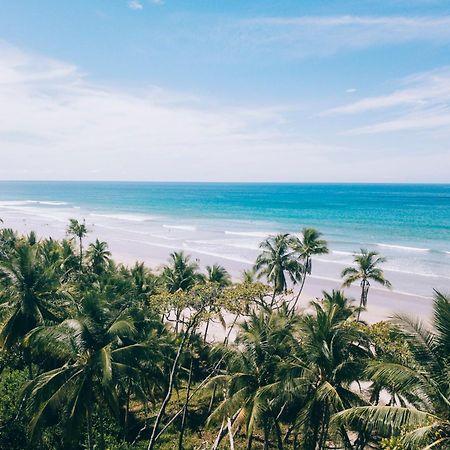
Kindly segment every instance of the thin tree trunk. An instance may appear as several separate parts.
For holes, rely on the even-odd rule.
[[[99,418],[100,438],[100,447],[99,445],[100,450],[105,450],[105,442],[104,425],[104,421],[103,410],[101,406],[100,405],[99,412]]]
[[[303,290],[305,284],[307,273],[306,267],[303,273],[301,285],[295,300],[293,305],[291,309],[291,314],[293,314],[294,313],[299,299]]]
[[[264,450],[269,450],[269,438],[268,433],[267,424],[264,424],[263,428],[264,434]]]
[[[193,366],[193,357],[191,356],[190,366],[189,373],[187,389],[186,397],[183,409],[182,419],[181,423],[179,441],[178,449],[183,450],[183,439],[186,422],[187,414],[188,410],[188,406],[190,394],[192,378]]]
[[[126,407],[124,423],[124,440],[126,440],[127,433],[128,427],[129,412],[130,406],[131,386],[131,378],[129,378],[128,383],[127,392]]]
[[[367,301],[368,287],[366,289],[366,281],[364,278],[361,283],[361,292],[360,303],[358,312],[357,321],[361,320],[360,319],[361,310],[364,304],[366,304]]]
[[[217,450],[218,447],[223,437],[223,431],[225,423],[224,419],[223,421],[222,419],[222,423],[217,436],[211,448],[211,450]]]
[[[91,450],[93,449],[92,434],[92,423],[91,412],[89,408],[87,411],[87,450]]]
[[[275,300],[276,292],[275,286],[274,289],[273,294],[272,296],[270,306],[272,308],[274,304]]]
[[[253,433],[252,433],[248,436],[247,445],[247,449],[245,450],[251,450],[252,448],[253,437]]]
[[[79,242],[80,258],[80,272],[82,272],[82,266],[83,256],[83,252],[82,239],[80,236]]]
[[[234,450],[234,440],[232,430],[231,420],[230,417],[227,417],[227,423],[228,431],[230,446],[230,450]]]
[[[206,324],[203,340],[205,342],[206,342],[208,330],[210,322],[210,320],[208,317]]]
[[[153,450],[155,445],[159,426],[168,403],[169,403],[172,393],[176,375],[179,360],[185,344],[189,336],[189,340],[190,338],[191,330],[195,329],[197,324],[197,320],[200,315],[203,311],[201,308],[193,317],[190,323],[187,327],[180,344],[176,355],[170,372],[169,379],[168,389],[166,394],[164,398],[154,424],[154,425],[150,440],[148,445],[147,450]]]
[[[278,420],[274,419],[274,423],[277,441],[277,444],[278,450],[283,450],[283,446],[282,435],[280,427]]]

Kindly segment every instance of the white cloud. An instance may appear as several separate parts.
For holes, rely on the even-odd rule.
[[[284,116],[291,108],[280,106],[258,107],[238,107],[212,106],[204,99],[153,87],[130,91],[115,87],[91,83],[83,73],[70,64],[32,55],[1,44],[0,49],[0,152],[2,159],[0,178],[91,178],[95,172],[95,178],[124,179],[186,179],[199,180],[276,178],[281,175],[274,168],[282,165],[285,158],[298,158],[319,164],[325,153],[334,149],[305,139],[299,133],[286,130]],[[264,169],[255,172],[255,161],[260,158],[265,159]]]
[[[325,111],[320,115],[327,116],[353,115],[366,120],[370,120],[371,114],[381,113],[385,116],[383,120],[354,128],[343,132],[347,135],[356,135],[391,132],[407,130],[431,129],[449,126],[450,116],[450,69],[444,68],[439,70],[413,75],[402,80],[401,87],[388,94],[363,98],[357,101]]]
[[[443,69],[410,77],[409,77],[402,83],[408,85],[389,94],[364,98],[358,101],[342,106],[331,109],[325,114],[353,114],[404,106],[409,106],[424,107],[450,101],[450,69]]]
[[[138,0],[131,0],[128,2],[128,6],[130,9],[137,10],[142,10],[143,8],[143,7],[142,3]]]
[[[301,16],[299,17],[263,17],[248,19],[240,22],[241,32],[241,39],[249,45],[260,48],[264,51],[270,51],[274,46],[285,54],[298,57],[334,54],[339,51],[364,49],[368,47],[399,44],[415,41],[425,41],[439,43],[450,43],[450,16],[421,16],[417,17],[397,16]]]

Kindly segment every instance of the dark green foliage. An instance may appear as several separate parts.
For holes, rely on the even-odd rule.
[[[311,257],[329,250],[315,229],[304,228],[300,239],[284,233],[264,240],[254,269],[272,286],[254,282],[253,273],[247,272],[243,283],[233,283],[225,267],[215,264],[201,272],[198,264],[181,252],[171,254],[168,264],[155,274],[141,262],[129,267],[114,262],[105,242],[97,240],[82,248],[87,232],[85,224],[72,220],[67,231],[79,244],[76,251],[71,240],[40,239],[33,233],[22,237],[10,230],[0,230],[0,448],[52,450],[211,449],[216,441],[221,449],[323,450],[327,448],[362,450],[368,444],[388,449],[413,449],[434,443],[434,449],[445,450],[450,438],[449,363],[450,341],[450,306],[448,297],[436,292],[432,330],[406,317],[398,317],[394,323],[383,322],[369,326],[358,321],[359,311],[342,291],[334,290],[311,302],[309,312],[297,313],[294,307],[312,267]],[[361,307],[365,306],[369,279],[389,286],[378,266],[384,260],[369,251],[355,256],[356,268],[346,268],[344,284],[364,279]],[[223,342],[209,342],[211,324],[224,326]],[[288,300],[287,293],[300,282],[300,289]],[[388,405],[381,404],[383,396],[391,399]]]

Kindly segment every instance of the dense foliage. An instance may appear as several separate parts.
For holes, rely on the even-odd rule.
[[[367,302],[370,280],[390,287],[380,267],[384,259],[364,250],[355,255],[355,264],[343,271],[343,287],[360,280],[361,296],[358,307],[340,290],[328,291],[298,312],[296,306],[307,277],[311,274],[314,255],[328,252],[327,244],[316,230],[304,229],[298,238],[286,234],[270,237],[263,243],[253,271],[244,272],[242,280],[233,282],[222,265],[207,266],[204,271],[183,252],[171,253],[168,262],[157,274],[140,262],[129,268],[114,261],[106,243],[96,240],[84,248],[88,232],[85,224],[71,219],[66,240],[40,239],[33,233],[24,237],[8,229],[0,230],[0,448],[11,449],[237,449],[301,449],[305,450],[344,449],[450,449],[450,297],[435,292],[433,323],[428,327],[408,317],[396,317],[393,321],[367,325],[358,319]]]

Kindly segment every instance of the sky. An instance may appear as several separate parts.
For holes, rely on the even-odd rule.
[[[77,0],[0,0],[0,180],[98,180],[312,182],[419,182],[450,183],[450,0]]]

